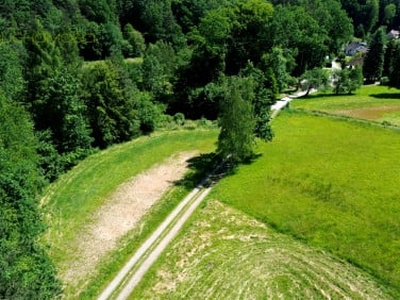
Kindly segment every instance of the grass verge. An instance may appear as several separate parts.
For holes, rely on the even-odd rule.
[[[290,234],[311,245],[325,249],[361,267],[378,278],[383,284],[392,289],[392,293],[398,298],[400,294],[400,225],[398,218],[400,211],[400,191],[398,187],[400,176],[397,163],[400,156],[400,137],[398,132],[368,125],[308,115],[303,113],[283,113],[272,123],[277,136],[271,144],[259,144],[258,150],[262,155],[253,164],[242,166],[235,176],[224,178],[209,195],[251,215],[282,232]]]
[[[200,130],[196,131],[187,131],[165,132],[147,137],[143,137],[128,143],[112,147],[105,151],[90,156],[71,171],[63,176],[54,184],[49,187],[43,199],[44,210],[48,217],[49,229],[44,241],[50,245],[50,255],[57,267],[72,259],[70,250],[79,237],[79,233],[91,222],[92,215],[104,204],[106,199],[115,191],[118,186],[126,181],[157,163],[161,162],[175,153],[184,151],[195,150],[202,152],[209,152],[213,150],[217,134],[217,130]],[[168,194],[165,201],[153,209],[155,213],[148,217],[145,228],[140,229],[141,236],[135,241],[138,242],[151,232],[176,203],[168,200]],[[187,187],[184,183],[174,193],[184,193]],[[78,291],[70,291],[67,286],[66,294],[76,294]],[[112,272],[113,267],[107,267]],[[101,277],[108,277],[103,273]]]

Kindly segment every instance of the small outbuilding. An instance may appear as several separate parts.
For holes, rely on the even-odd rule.
[[[391,39],[398,39],[400,34],[400,32],[397,30],[392,29],[387,35],[388,38]]]
[[[346,47],[345,52],[345,54],[348,56],[353,56],[358,53],[364,53],[368,52],[368,48],[366,43],[364,42],[352,42]]]

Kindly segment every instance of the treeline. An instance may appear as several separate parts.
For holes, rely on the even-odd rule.
[[[366,36],[381,25],[397,27],[399,9],[397,1],[375,1],[299,0],[295,1],[233,0],[32,0],[5,0],[0,3],[0,261],[0,298],[51,298],[61,292],[61,284],[56,280],[54,268],[37,240],[44,229],[37,200],[42,188],[96,149],[101,149],[153,131],[162,124],[174,121],[173,115],[194,119],[202,118],[215,119],[222,115],[221,127],[232,125],[231,110],[235,106],[253,119],[248,129],[251,134],[268,141],[273,137],[268,124],[270,117],[269,107],[278,94],[297,82],[298,78],[307,71],[326,65],[355,34],[361,37]],[[222,139],[230,134],[223,130]],[[241,100],[229,104],[232,99]],[[399,64],[394,60],[391,65]]]

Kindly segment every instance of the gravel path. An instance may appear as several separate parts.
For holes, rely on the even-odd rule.
[[[303,96],[308,92],[306,91],[301,91],[287,97],[282,98],[282,99],[277,101],[274,105],[271,106],[272,115],[271,117],[272,119],[276,117],[280,111],[281,110],[286,107],[289,103],[290,102],[295,99]],[[316,92],[316,89],[311,89],[309,93],[310,94]]]

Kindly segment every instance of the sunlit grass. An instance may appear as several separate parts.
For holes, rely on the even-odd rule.
[[[72,254],[70,250],[79,238],[80,233],[88,226],[93,219],[93,215],[105,202],[108,197],[115,191],[117,187],[131,178],[174,154],[184,151],[195,151],[206,153],[214,151],[217,134],[217,130],[202,130],[197,130],[155,133],[151,136],[146,136],[130,142],[112,147],[89,157],[49,187],[42,201],[47,217],[49,228],[45,238],[50,247],[49,254],[57,266],[61,266],[65,262],[73,260]],[[144,239],[173,207],[179,201],[170,201],[154,209],[151,217],[147,216],[146,230],[141,230],[139,239]],[[184,186],[177,193],[186,193]],[[123,263],[124,257],[119,258]],[[125,255],[129,255],[129,250]]]
[[[310,95],[307,97],[296,100],[291,103],[293,108],[299,108],[311,110],[319,110],[328,111],[342,109],[361,108],[388,105],[400,105],[400,90],[383,86],[365,86],[350,95],[335,95],[326,93],[319,93]]]
[[[145,277],[130,299],[324,299],[366,299],[390,299],[386,291],[369,276],[354,266],[327,253],[295,240],[287,235],[279,233],[239,211],[233,209],[214,200],[209,200],[196,213],[189,223],[151,271]]]
[[[269,144],[259,143],[258,150],[261,155],[253,164],[242,166],[235,176],[227,177],[216,186],[211,196],[237,208],[272,226],[281,232],[288,233],[311,245],[323,248],[367,270],[381,280],[388,286],[400,291],[400,225],[399,221],[400,209],[399,168],[400,146],[400,137],[399,133],[378,127],[296,113],[284,113],[272,123],[276,134],[275,140]]]
[[[385,124],[400,125],[400,90],[383,86],[364,86],[352,95],[336,95],[320,93],[296,100],[290,104],[294,108],[312,111],[316,111],[339,115],[347,116],[355,118],[369,120]]]

